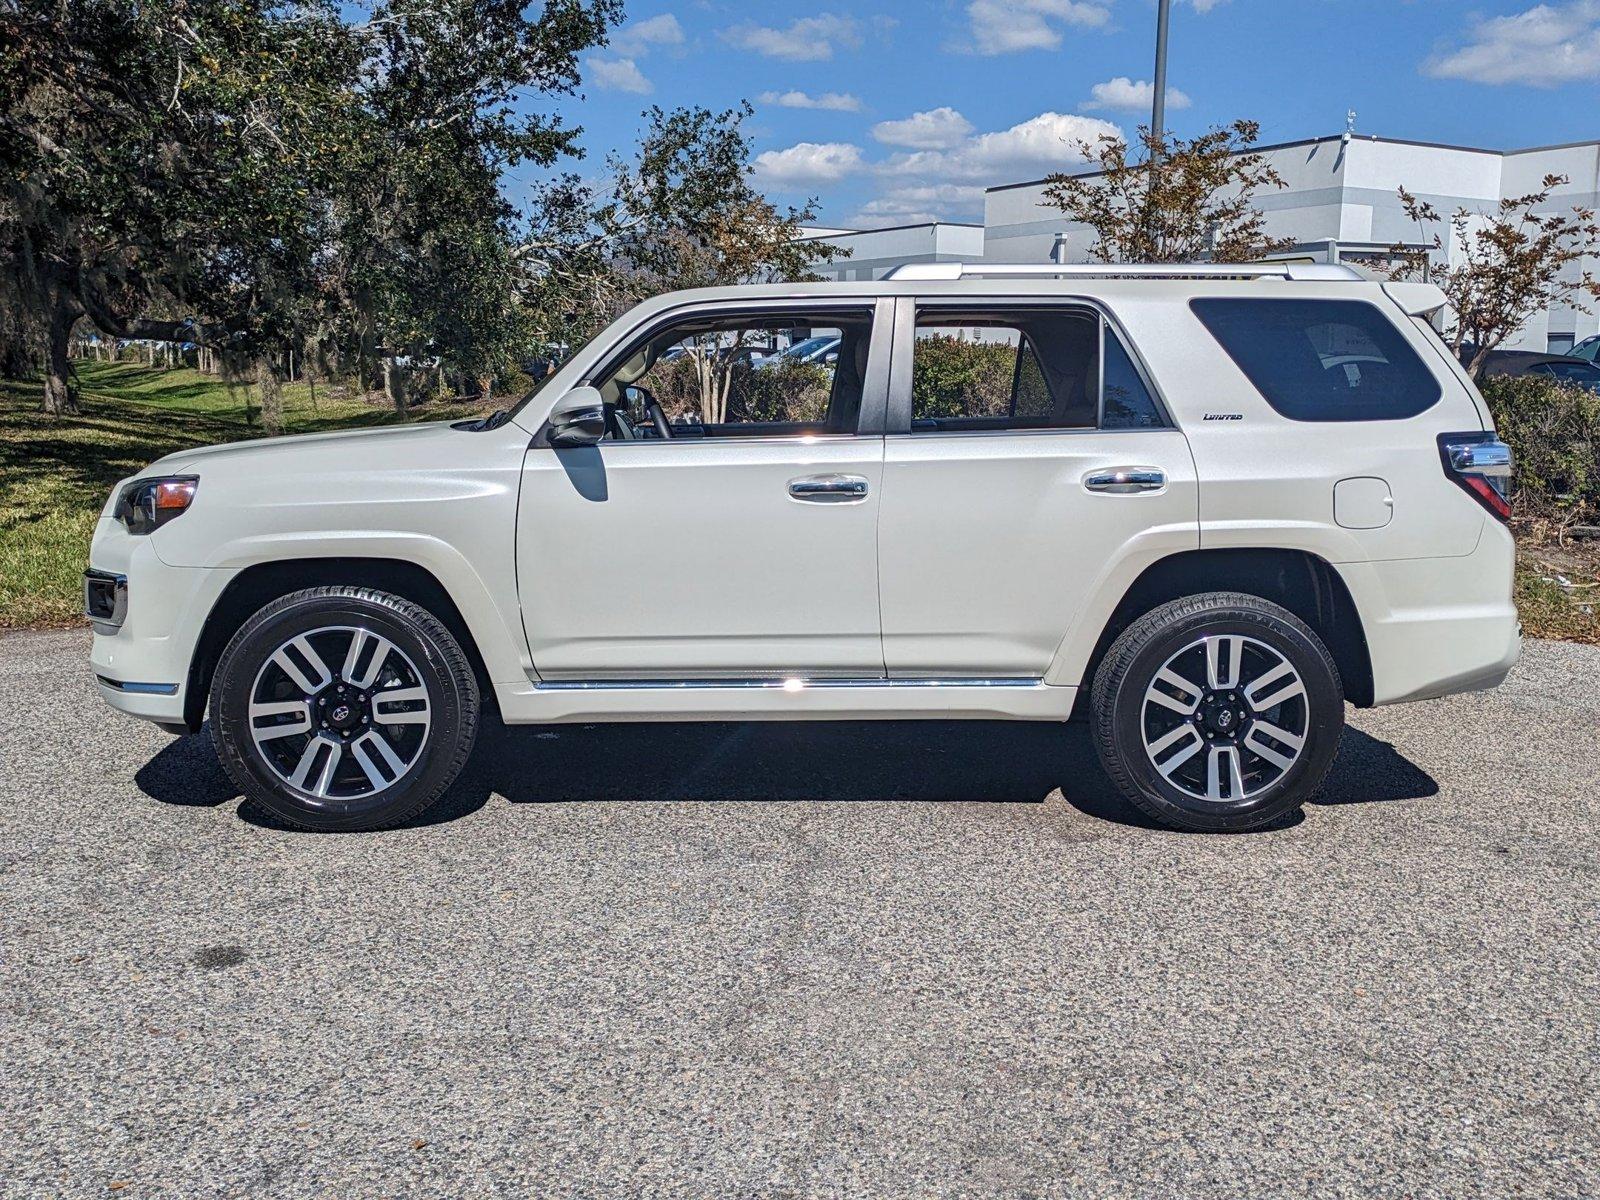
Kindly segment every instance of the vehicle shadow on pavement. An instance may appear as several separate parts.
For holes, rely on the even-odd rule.
[[[957,721],[882,722],[660,723],[484,728],[469,767],[447,797],[411,825],[431,825],[468,816],[497,794],[514,803],[741,801],[1043,803],[1055,790],[1086,816],[1145,828],[1152,824],[1117,794],[1096,760],[1087,725]],[[1387,743],[1347,727],[1335,765],[1313,805],[1337,805],[1427,798],[1440,790],[1434,779]],[[136,786],[156,801],[181,806],[218,806],[240,796],[216,760],[208,730],[173,741],[135,774]],[[278,826],[269,815],[246,803],[238,815],[251,823]],[[1296,824],[1297,814],[1272,829]]]

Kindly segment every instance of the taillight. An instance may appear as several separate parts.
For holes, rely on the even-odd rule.
[[[1445,473],[1500,521],[1509,521],[1511,510],[1508,496],[1512,467],[1511,449],[1489,432],[1439,435],[1438,441]]]

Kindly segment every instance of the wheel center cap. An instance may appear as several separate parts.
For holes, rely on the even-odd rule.
[[[1245,712],[1224,700],[1214,700],[1206,705],[1201,717],[1206,729],[1219,736],[1229,738],[1237,736],[1245,723]]]
[[[331,724],[340,729],[348,729],[356,723],[357,715],[355,708],[349,704],[341,703],[330,709],[328,720]]]

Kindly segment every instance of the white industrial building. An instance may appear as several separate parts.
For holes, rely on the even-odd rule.
[[[837,281],[878,279],[895,266],[913,262],[976,261],[984,255],[984,227],[980,225],[942,222],[931,222],[865,230],[807,227],[801,240],[817,240],[836,247],[842,252],[834,262],[816,264],[812,269],[823,278]]]
[[[1431,242],[1433,230],[1421,231],[1406,216],[1397,197],[1401,185],[1446,216],[1460,208],[1486,213],[1503,199],[1537,191],[1547,174],[1566,176],[1570,182],[1552,193],[1551,208],[1600,208],[1600,141],[1509,151],[1488,150],[1359,135],[1341,135],[1272,145],[1259,148],[1286,182],[1284,189],[1265,189],[1255,197],[1270,236],[1291,238],[1295,255],[1356,265],[1384,254],[1397,244],[1417,245]],[[1043,200],[1044,180],[997,185],[986,190],[983,226],[938,223],[868,231],[814,231],[851,254],[818,272],[834,279],[872,279],[899,263],[981,259],[1009,262],[1087,261],[1093,234],[1086,226],[1070,224]],[[1536,317],[1507,348],[1562,351],[1600,330],[1600,316],[1561,305]],[[1592,258],[1583,265],[1600,273],[1600,266]],[[1446,253],[1453,258],[1460,248],[1447,245]]]

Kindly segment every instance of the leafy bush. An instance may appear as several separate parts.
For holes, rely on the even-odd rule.
[[[832,382],[832,370],[821,365],[784,360],[758,369],[742,362],[734,364],[729,375],[726,415],[727,422],[820,422],[826,419]],[[685,354],[669,362],[656,364],[641,383],[652,391],[670,417],[685,415],[698,421],[700,414],[700,387],[697,363]]]
[[[1513,450],[1516,471],[1513,498],[1517,516],[1569,524],[1600,516],[1600,394],[1547,376],[1491,376],[1481,381],[1479,387],[1492,412],[1499,435]]]
[[[782,359],[758,369],[742,365],[736,368],[731,383],[728,410],[729,421],[763,421],[817,423],[826,420],[832,381],[832,370],[820,364]]]
[[[962,416],[1003,416],[1009,412],[1017,351],[1014,345],[996,342],[974,342],[943,334],[918,336],[913,357],[913,417],[917,419]]]

